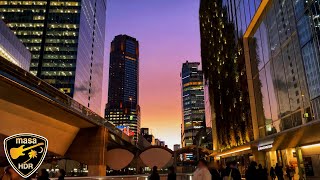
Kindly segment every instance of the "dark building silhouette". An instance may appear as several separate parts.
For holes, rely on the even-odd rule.
[[[105,111],[105,117],[116,126],[122,126],[129,127],[130,131],[134,131],[134,139],[137,140],[137,136],[140,132],[140,108],[138,104],[138,100],[139,94],[138,90],[139,78],[139,45],[138,41],[134,38],[126,35],[119,35],[114,38],[111,44],[110,60],[109,75],[109,81],[108,102]]]
[[[94,111],[101,114],[102,79],[104,58],[104,47],[106,12],[106,0],[73,0],[55,1],[45,0],[43,1],[0,1],[0,16],[2,19],[31,52],[32,56],[30,67],[30,72],[39,77]]]

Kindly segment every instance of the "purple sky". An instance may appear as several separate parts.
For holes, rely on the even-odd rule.
[[[140,101],[142,120],[142,127],[146,127],[150,128],[155,137],[165,141],[169,148],[173,148],[173,144],[180,144],[180,125],[182,121],[181,97],[180,84],[180,74],[182,63],[187,60],[192,61],[200,61],[200,39],[198,14],[199,4],[199,0],[108,0],[107,9],[107,23],[106,46],[105,57],[106,61],[104,78],[105,98],[107,97],[109,54],[110,44],[115,35],[122,34],[126,34],[135,37],[140,43]]]

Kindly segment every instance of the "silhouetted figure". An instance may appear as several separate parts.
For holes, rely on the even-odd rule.
[[[235,161],[233,161],[228,163],[226,168],[222,174],[223,180],[232,178],[232,180],[241,180],[241,174],[239,170],[237,168],[237,162]]]
[[[49,180],[49,173],[45,170],[47,169],[41,169],[39,173],[39,175],[37,179],[38,180]]]
[[[261,164],[260,165],[259,163],[257,172],[259,180],[268,180],[268,173],[266,168],[263,168]]]
[[[58,180],[64,180],[64,178],[66,174],[65,170],[63,169],[59,169],[58,174]]]
[[[246,180],[255,180],[259,179],[257,169],[256,170],[257,163],[254,161],[252,161],[249,166],[245,174]]]
[[[149,180],[160,180],[160,177],[158,173],[157,166],[154,166],[151,174],[149,178]]]
[[[284,180],[283,175],[283,173],[282,166],[278,166],[280,165],[277,163],[276,164],[275,171],[276,177],[277,175],[278,180]]]
[[[215,162],[213,162],[209,165],[211,165],[209,169],[212,177],[212,180],[222,180],[221,172],[217,163]]]
[[[193,180],[211,180],[211,175],[209,170],[208,169],[207,162],[205,160],[201,159],[198,163],[197,168],[193,174]]]
[[[291,168],[288,164],[286,167],[286,173],[289,180],[292,180],[294,176],[294,172],[295,174],[293,166]]]
[[[172,166],[168,168],[168,175],[167,179],[170,180],[176,180],[176,175],[175,170],[173,166]]]
[[[270,172],[270,176],[272,180],[275,180],[276,177],[275,170],[273,167],[271,167]]]

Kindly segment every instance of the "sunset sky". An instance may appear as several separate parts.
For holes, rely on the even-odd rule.
[[[199,22],[198,18],[199,0],[109,0],[107,5],[106,40],[104,86],[107,91],[108,84],[109,51],[110,43],[114,37],[119,34],[126,34],[134,37],[140,42],[140,80],[139,89],[142,127],[146,127],[150,128],[155,137],[165,141],[169,148],[173,148],[173,144],[180,144],[180,125],[182,121],[181,97],[180,84],[180,74],[182,63],[187,60],[192,61],[200,61],[200,45]],[[104,98],[105,104],[107,96],[107,92],[105,92]]]

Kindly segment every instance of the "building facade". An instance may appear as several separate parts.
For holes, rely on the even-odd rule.
[[[30,72],[39,77],[97,113],[101,114],[102,77],[104,58],[104,45],[106,12],[106,0],[74,0],[52,1],[48,0],[42,1],[13,1],[7,0],[5,1],[0,1],[0,16],[5,23],[9,26],[16,36],[21,40],[31,53],[32,57],[30,67]]]
[[[200,63],[196,62],[190,62],[186,61],[188,62],[183,63],[182,67],[181,76],[182,108],[183,112],[182,127],[181,135],[182,147],[193,145],[193,140],[199,130],[206,127],[205,122],[205,116],[204,93],[204,89],[203,74],[201,70],[199,69]]]
[[[203,70],[207,88],[208,99],[210,106],[206,105],[207,111],[212,119],[206,121],[211,122],[213,142],[213,150],[225,150],[245,144],[253,140],[253,132],[251,118],[250,106],[245,64],[242,46],[237,46],[236,42],[237,38],[234,34],[235,29],[233,23],[228,21],[227,16],[227,11],[223,8],[222,1],[201,0],[199,13],[200,19],[201,45],[202,68]]]
[[[4,22],[0,20],[0,56],[27,71],[29,71],[31,58],[31,54],[22,43],[7,26]]]
[[[248,156],[269,168],[278,163],[284,167],[288,165],[295,169],[295,179],[320,179],[320,168],[319,163],[320,159],[320,134],[318,130],[320,126],[319,111],[319,89],[320,57],[319,50],[320,20],[319,22],[320,6],[317,0],[305,1],[300,0],[294,1],[283,1],[277,0],[273,1],[241,0],[222,0],[222,5],[227,11],[227,21],[234,24],[234,34],[236,41],[236,46],[243,46],[244,52],[248,87],[252,117],[253,140],[237,148],[233,148],[225,152],[217,153],[216,157],[225,159],[232,154],[234,158]]]
[[[139,45],[138,41],[134,38],[126,35],[119,35],[114,38],[111,44],[110,60],[109,75],[109,81],[108,102],[105,111],[105,116],[107,120],[111,122],[116,126],[122,125],[129,126],[134,133],[134,139],[137,140],[138,135],[140,132],[140,117],[139,94]]]
[[[173,150],[176,151],[179,149],[180,149],[180,144],[174,144]]]

